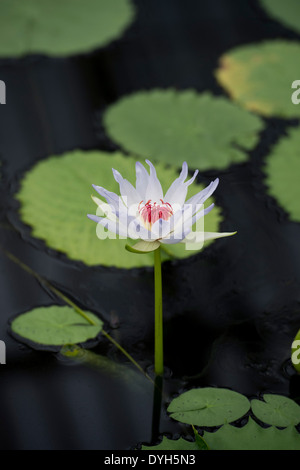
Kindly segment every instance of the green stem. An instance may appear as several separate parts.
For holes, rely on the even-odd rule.
[[[155,299],[155,358],[154,371],[157,376],[163,375],[163,316],[162,293],[162,283],[161,260],[161,249],[159,248],[154,251],[154,259]]]
[[[149,375],[145,372],[144,371],[141,366],[137,363],[127,351],[118,343],[104,330],[102,330],[102,334],[124,354],[143,375],[153,383],[153,381]]]

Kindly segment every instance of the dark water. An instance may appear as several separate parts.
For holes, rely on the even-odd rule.
[[[113,150],[114,146],[106,137],[101,124],[102,112],[108,104],[133,91],[158,87],[194,88],[200,91],[209,90],[216,94],[224,93],[212,77],[220,55],[234,46],[273,38],[300,38],[266,16],[255,1],[237,0],[135,0],[137,15],[135,22],[121,39],[90,55],[59,60],[42,57],[28,57],[18,61],[0,61],[0,77],[7,85],[7,105],[0,108],[0,152],[1,168],[0,243],[84,308],[92,310],[103,318],[112,336],[125,347],[145,369],[151,370],[153,358],[153,271],[149,269],[120,270],[100,267],[89,268],[49,249],[42,242],[30,238],[30,230],[20,222],[13,197],[23,173],[49,154],[59,153],[76,148]],[[300,383],[289,362],[291,343],[300,326],[300,260],[299,249],[300,225],[289,222],[285,214],[264,192],[263,165],[270,148],[295,121],[266,120],[266,128],[256,149],[250,153],[248,163],[231,167],[226,171],[217,173],[222,182],[216,197],[225,214],[222,231],[238,230],[238,237],[216,242],[202,253],[189,260],[168,262],[163,266],[165,333],[165,362],[169,372],[164,385],[166,396],[163,406],[160,427],[156,432],[183,433],[185,428],[167,419],[166,401],[184,389],[193,386],[211,386],[228,387],[252,397],[265,391],[300,398]],[[154,439],[152,424],[153,389],[151,383],[139,375],[112,375],[103,369],[72,364],[53,353],[34,351],[18,343],[8,334],[7,327],[10,318],[35,306],[57,303],[57,299],[47,291],[32,277],[1,255],[0,260],[0,338],[7,344],[7,366],[1,367],[0,406],[0,448],[8,449],[125,449]],[[94,351],[122,363],[125,359],[103,338]],[[216,175],[214,171],[202,174],[203,182]],[[111,321],[118,318],[119,328],[110,329]]]

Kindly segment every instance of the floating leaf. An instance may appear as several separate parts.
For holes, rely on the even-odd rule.
[[[217,70],[216,75],[218,81],[235,101],[247,109],[261,114],[268,117],[275,116],[287,118],[300,117],[300,107],[292,103],[292,83],[300,77],[300,42],[275,40],[252,45],[241,46],[225,54],[220,61],[220,68]]]
[[[124,148],[141,157],[146,157],[158,162],[163,162],[180,167],[184,159],[190,166],[201,170],[226,168],[230,164],[243,162],[248,158],[244,150],[252,149],[258,141],[258,133],[263,129],[263,122],[256,116],[250,114],[223,97],[215,97],[207,93],[201,95],[192,90],[179,92],[172,90],[156,90],[147,92],[139,92],[121,99],[107,110],[104,116],[104,122],[109,136]]]
[[[267,424],[280,427],[286,427],[290,425],[296,426],[300,421],[300,406],[292,400],[283,396],[268,394],[263,395],[263,401],[259,400],[251,400],[251,408],[254,414],[258,419]]]
[[[207,388],[193,389],[184,393],[172,401],[168,408],[168,412],[171,413],[172,418],[184,423],[200,426],[219,426],[225,423],[233,422],[246,414],[250,407],[250,402],[246,397],[236,392],[227,389],[213,388]]]
[[[54,156],[40,162],[30,171],[25,176],[22,182],[20,191],[16,196],[21,203],[20,213],[22,220],[33,228],[32,235],[37,238],[44,240],[49,247],[65,253],[73,260],[80,260],[89,265],[102,265],[129,268],[145,266],[153,266],[153,252],[141,256],[134,255],[124,250],[128,240],[109,238],[100,241],[96,236],[97,224],[87,218],[87,214],[96,213],[96,206],[92,201],[90,196],[93,191],[92,184],[96,184],[119,194],[119,186],[113,178],[112,167],[119,170],[124,177],[134,182],[136,160],[118,153],[113,154],[96,151],[87,152],[81,151],[74,151],[61,156]],[[172,168],[167,169],[161,164],[157,164],[156,170],[165,192],[173,181],[178,177],[178,172]],[[221,219],[219,208],[215,207],[205,218],[205,231],[218,232]],[[167,248],[171,254],[176,253],[176,257],[187,257],[194,253],[185,250],[185,246],[181,244]],[[190,188],[188,197],[192,196],[202,189],[201,185],[193,184]],[[211,204],[211,197],[205,205]]]
[[[244,426],[240,428],[227,424],[223,426],[215,432],[204,432],[204,438],[211,450],[300,450],[300,434],[296,431],[295,427],[291,426],[283,430],[280,430],[275,427],[271,427],[266,429],[261,427],[249,417],[248,423]]]
[[[293,364],[295,369],[299,372],[300,372],[300,330],[299,330],[292,345],[292,362]]]
[[[196,442],[188,441],[182,438],[180,438],[177,440],[171,440],[164,436],[161,443],[155,446],[147,446],[143,445],[142,450],[154,451],[154,452],[158,451],[171,450],[184,450],[191,451],[200,450],[198,445]]]
[[[292,29],[299,33],[300,31],[300,5],[299,0],[284,0],[284,2],[281,0],[260,0],[261,4],[265,8],[269,15],[291,29]]]
[[[25,339],[41,345],[50,346],[62,346],[66,344],[71,344],[82,343],[97,336],[100,332],[102,328],[103,322],[97,317],[89,312],[85,312],[94,323],[93,325],[71,308],[67,306],[51,306],[49,307],[40,307],[25,313],[18,316],[12,321],[11,326],[12,332]]]
[[[299,177],[300,169],[300,126],[289,131],[287,136],[281,139],[268,156],[265,168],[266,178],[266,183],[268,187],[268,193],[275,198],[284,209],[289,213],[292,220],[298,222],[300,221],[300,207],[299,203],[300,195]]]
[[[132,21],[134,10],[129,0],[16,0],[1,0],[0,31],[0,57],[18,57],[28,54],[45,54],[53,56],[62,56],[86,52],[105,45],[122,34],[124,30]]]

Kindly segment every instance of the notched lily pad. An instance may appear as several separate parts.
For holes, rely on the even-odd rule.
[[[172,401],[168,408],[168,412],[171,414],[171,418],[184,423],[208,427],[219,426],[225,423],[229,423],[237,420],[243,416],[249,411],[250,403],[246,397],[236,392],[225,389],[208,387],[208,388],[193,389],[184,393]]]
[[[102,330],[103,323],[100,319],[90,312],[85,312],[94,323],[93,325],[71,308],[67,306],[52,306],[48,307],[40,307],[19,315],[12,321],[10,327],[12,333],[23,339],[26,344],[28,340],[35,343],[38,349],[38,345],[49,346],[62,346],[68,344],[72,344],[83,343],[90,339],[95,338]]]
[[[280,140],[274,147],[267,158],[265,167],[266,179],[266,184],[268,188],[268,193],[278,201],[279,205],[283,207],[289,214],[291,219],[296,222],[300,222],[300,207],[299,203],[300,197],[299,175],[300,171],[300,126],[289,131],[287,135]]]
[[[286,427],[292,425],[296,426],[300,421],[300,406],[292,400],[283,396],[268,394],[263,395],[263,400],[251,400],[251,408],[254,414],[258,419],[267,424],[280,427]]]
[[[123,98],[108,108],[104,116],[104,123],[109,136],[115,141],[133,154],[159,162],[162,162],[180,167],[184,159],[193,168],[202,170],[213,169],[223,169],[234,163],[239,163],[247,160],[246,150],[251,150],[258,142],[259,132],[263,129],[264,125],[260,119],[242,109],[223,97],[215,97],[209,93],[199,94],[192,90],[178,92],[173,89],[139,92]]]
[[[271,427],[266,429],[261,427],[253,420],[250,417],[248,423],[244,426],[240,428],[227,424],[221,427],[220,429],[213,433],[205,431],[203,436],[211,450],[300,450],[300,434],[296,431],[295,427],[291,426],[283,430],[280,430],[275,427]]]
[[[98,265],[113,266],[121,268],[130,268],[146,266],[153,266],[153,253],[146,253],[142,255],[135,255],[125,250],[128,240],[112,236],[99,240],[97,236],[97,224],[87,218],[87,214],[96,214],[97,207],[93,202],[90,197],[93,192],[92,184],[96,184],[119,194],[119,186],[113,178],[112,168],[118,169],[122,175],[134,184],[136,159],[117,153],[112,154],[98,151],[75,151],[59,156],[53,156],[41,161],[26,174],[21,183],[21,188],[16,197],[21,202],[20,213],[22,221],[31,227],[33,236],[44,241],[50,247],[65,254],[71,259],[81,261],[88,265]],[[156,170],[165,192],[171,184],[179,175],[175,168],[167,168],[161,164],[156,164]],[[219,208],[215,207],[205,218],[205,230],[209,232],[218,232],[220,223],[222,219]],[[163,252],[164,260],[174,256],[181,258],[189,257],[196,252],[187,251],[183,244],[166,247],[170,255]],[[203,187],[194,183],[189,189],[188,198],[201,191]],[[208,206],[213,202],[211,197],[204,205]]]
[[[53,56],[62,56],[87,52],[105,45],[122,34],[124,30],[132,21],[134,14],[134,10],[130,0],[22,0],[0,0],[0,57],[18,57],[30,54],[45,54]]]
[[[300,42],[273,40],[239,47],[226,53],[220,60],[220,66],[216,73],[217,80],[225,89],[233,100],[245,108],[268,117],[273,116],[287,118],[300,117],[300,106],[292,103],[292,95],[295,90],[291,88],[294,81],[300,77]]]

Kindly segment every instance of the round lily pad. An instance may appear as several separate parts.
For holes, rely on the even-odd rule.
[[[94,324],[89,322],[70,307],[51,306],[49,307],[40,307],[17,316],[11,323],[11,331],[21,337],[25,339],[44,346],[62,346],[68,344],[82,343],[97,336],[102,329],[103,323],[98,317],[89,312],[85,312]]]
[[[22,0],[0,0],[0,57],[18,57],[30,54],[44,54],[54,56],[63,56],[83,53],[105,45],[122,34],[133,18],[134,11],[130,0]]]
[[[211,450],[300,450],[300,435],[295,428],[291,426],[283,430],[280,430],[273,426],[266,429],[261,427],[253,420],[250,417],[248,423],[244,426],[240,428],[227,424],[223,426],[215,432],[204,432],[204,438]]]
[[[287,136],[283,137],[268,156],[265,167],[266,179],[266,183],[268,187],[268,193],[275,198],[282,207],[289,213],[291,220],[298,222],[300,221],[300,207],[299,203],[300,195],[299,177],[300,167],[300,126],[289,131]]]
[[[172,418],[178,421],[189,424],[208,427],[219,426],[223,424],[232,422],[240,418],[246,414],[250,407],[250,402],[245,396],[233,391],[225,389],[208,387],[208,388],[193,389],[180,395],[172,401],[168,408],[168,412],[170,413]]]
[[[232,99],[245,108],[268,117],[273,116],[287,118],[300,117],[300,106],[292,102],[292,96],[295,91],[291,86],[300,76],[300,42],[273,40],[239,47],[223,55],[220,60],[220,66],[216,73],[216,78],[229,94]]]
[[[98,265],[113,266],[121,268],[129,268],[145,266],[153,266],[153,253],[139,255],[130,253],[124,249],[129,240],[107,238],[103,240],[99,240],[96,234],[97,224],[87,218],[87,214],[96,214],[97,206],[91,199],[91,194],[97,195],[92,187],[92,183],[119,194],[119,186],[113,178],[112,168],[117,169],[126,178],[134,184],[136,159],[117,153],[112,154],[98,151],[74,151],[60,156],[53,156],[41,161],[26,174],[21,183],[21,187],[16,197],[21,202],[20,213],[21,219],[32,228],[32,236],[44,240],[47,246],[64,253],[71,259],[81,261],[88,265]],[[171,184],[178,176],[178,171],[158,163],[156,170],[165,193]],[[205,230],[209,232],[218,232],[221,219],[220,209],[216,207],[205,217]],[[185,250],[185,245],[180,244],[172,246],[168,245],[166,249],[173,256],[185,258],[195,253]],[[200,191],[203,187],[194,183],[190,188],[188,197],[192,196]],[[211,198],[205,203],[206,207],[212,203]],[[169,259],[168,255],[163,252],[164,259]]]
[[[192,90],[178,92],[174,90],[157,90],[146,92],[139,92],[123,98],[108,108],[104,116],[104,124],[110,137],[124,148],[140,157],[150,158],[154,161],[180,166],[184,159],[190,166],[201,170],[214,169],[223,169],[234,163],[239,163],[247,160],[246,150],[252,149],[258,141],[258,135],[264,126],[262,121],[257,117],[247,112],[223,97],[215,97],[208,93],[199,94]]]
[[[289,28],[299,33],[300,33],[300,4],[299,0],[260,0],[261,4],[265,9],[270,16],[275,19],[282,23]]]
[[[267,424],[276,426],[281,427],[286,427],[290,425],[296,426],[300,421],[300,406],[292,400],[283,396],[268,394],[263,395],[263,400],[251,400],[251,408],[254,414],[258,419]]]

